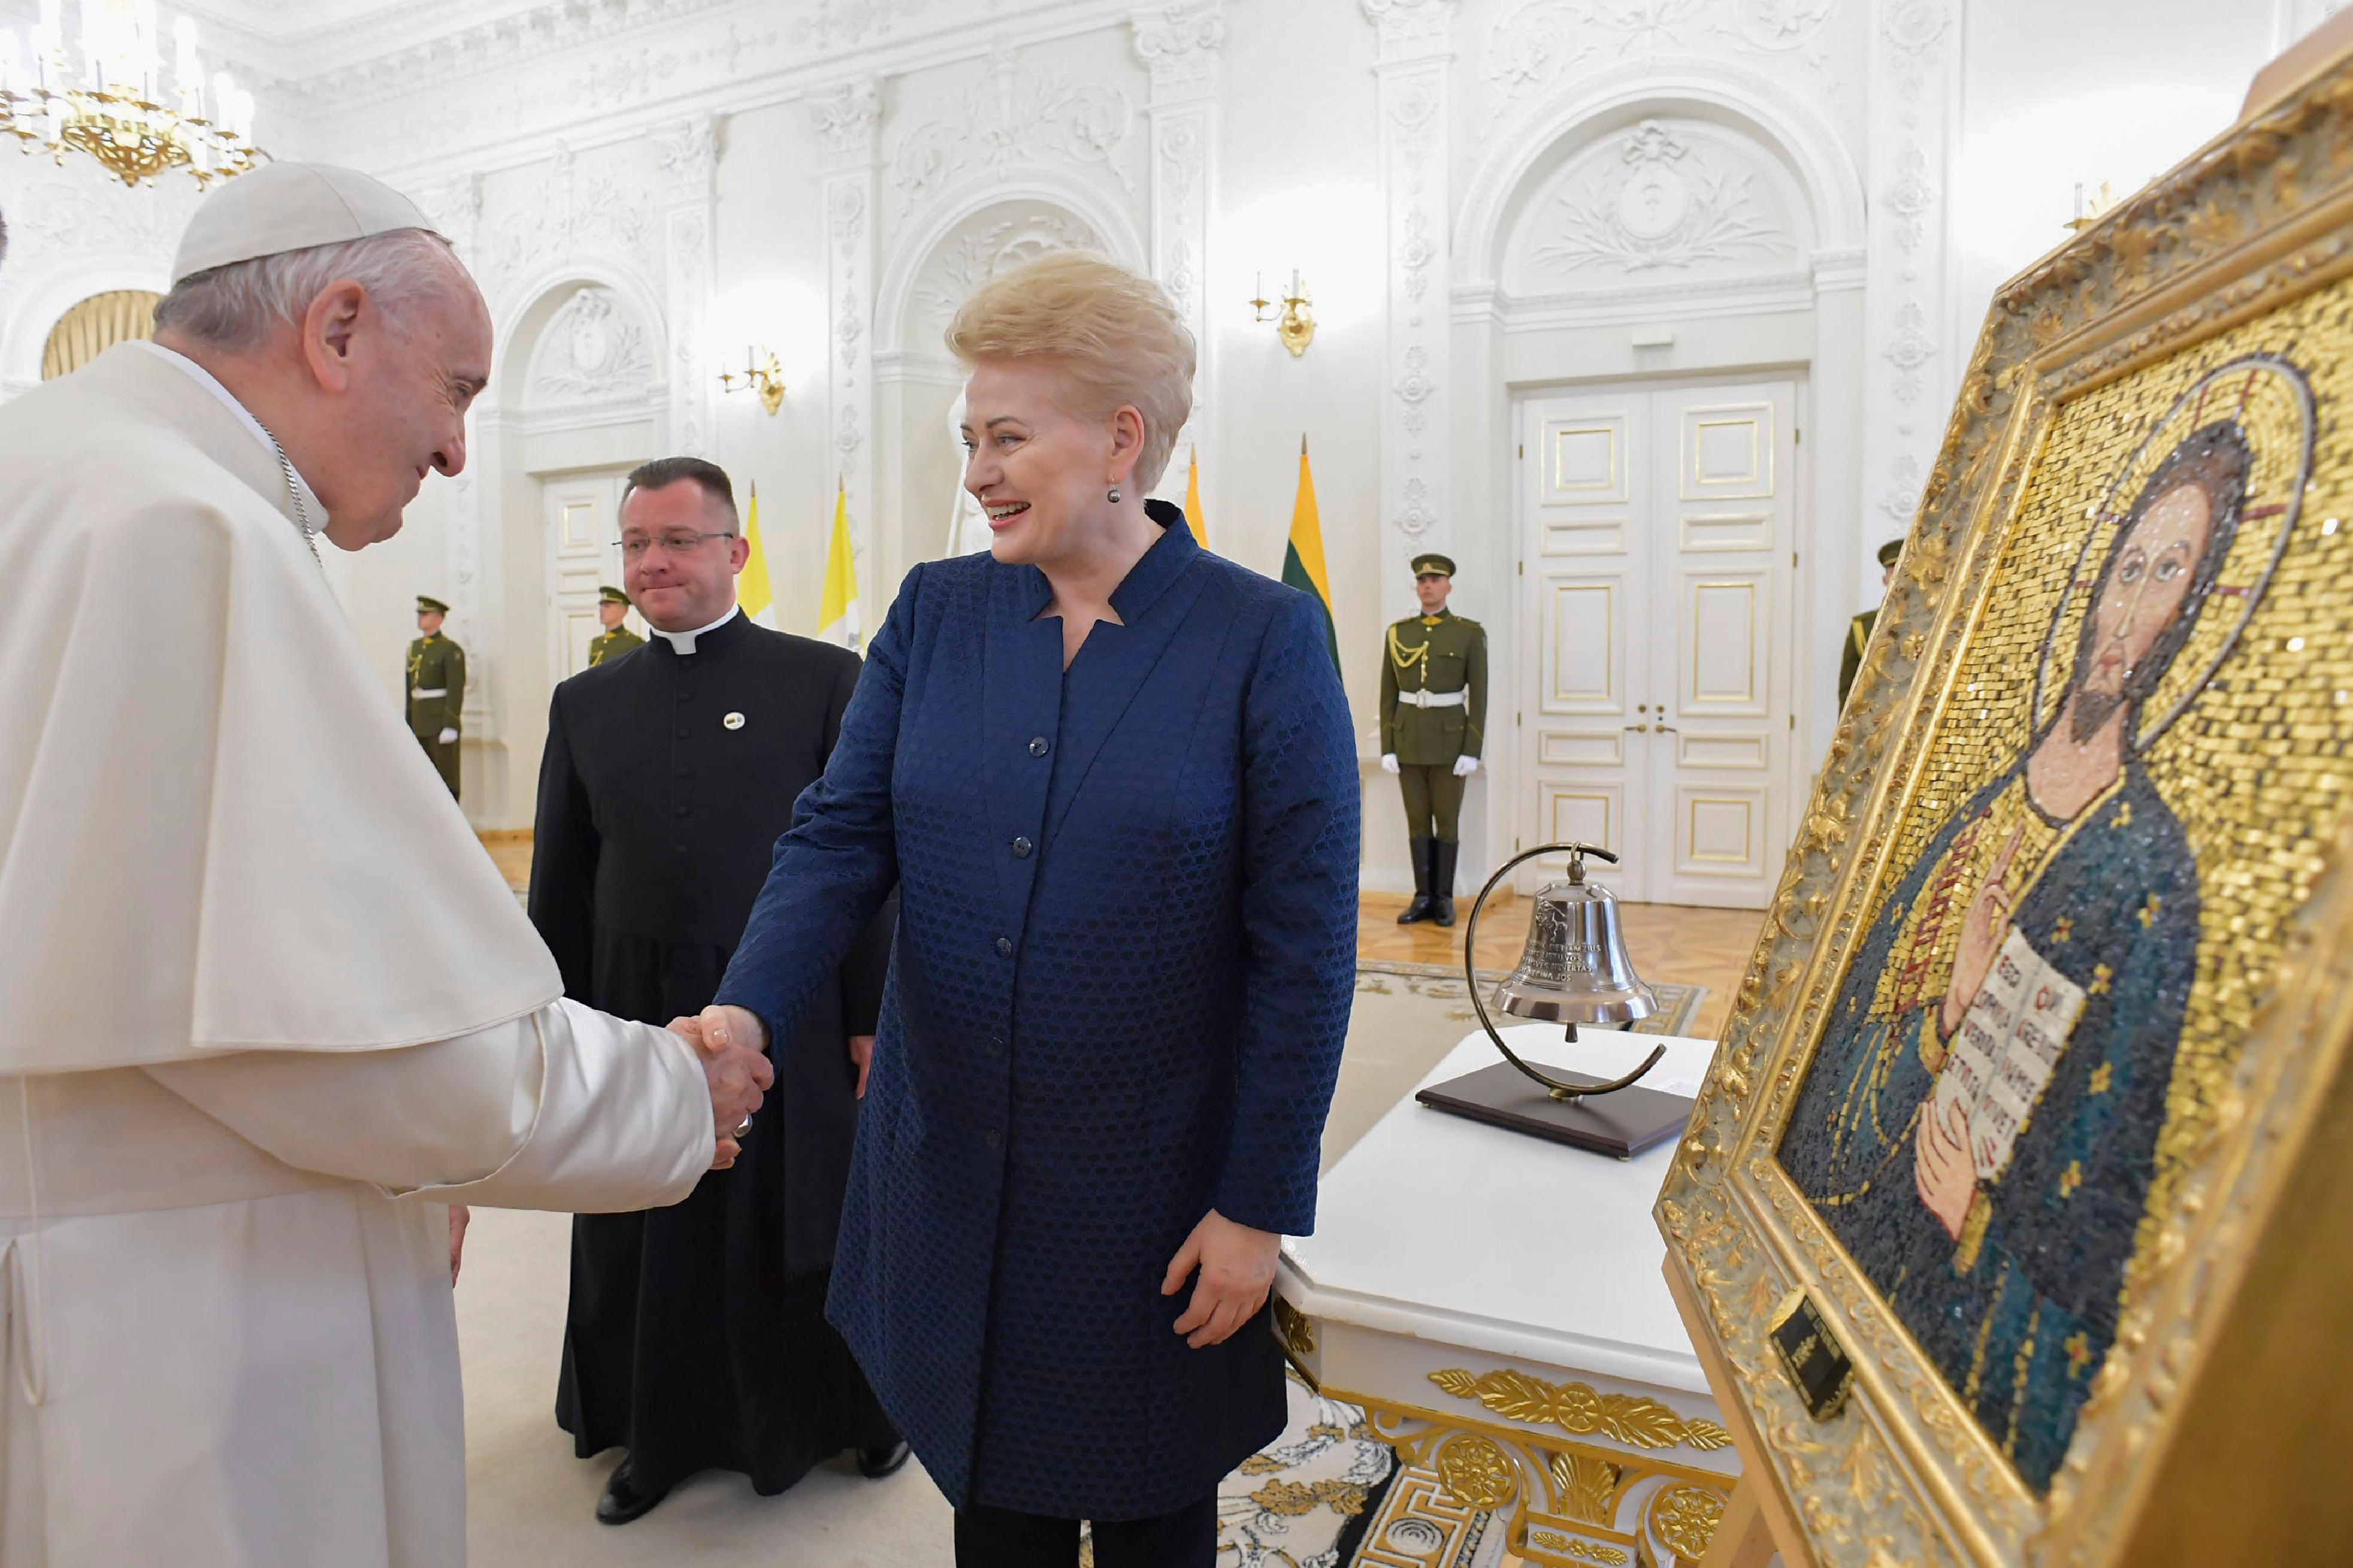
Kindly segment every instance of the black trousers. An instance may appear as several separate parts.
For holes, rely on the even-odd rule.
[[[955,1524],[955,1568],[1074,1568],[1078,1559],[1080,1522],[976,1505],[956,1511]],[[1094,1523],[1092,1532],[1095,1568],[1215,1568],[1219,1499],[1214,1495],[1170,1514],[1138,1521]]]

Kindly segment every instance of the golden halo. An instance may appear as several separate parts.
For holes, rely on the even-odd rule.
[[[2059,600],[2037,664],[2031,713],[2037,733],[2052,721],[2067,684],[2052,679],[2054,650],[2063,650],[2063,668],[2071,672],[2090,594],[2126,513],[2157,468],[2189,435],[2221,419],[2236,424],[2253,456],[2236,534],[2191,634],[2145,704],[2132,745],[2144,753],[2188,708],[2232,653],[2264,596],[2297,524],[2311,468],[2316,427],[2314,396],[2305,374],[2281,353],[2261,353],[2240,356],[2205,373],[2155,422],[2086,514],[2090,523],[2067,586]]]

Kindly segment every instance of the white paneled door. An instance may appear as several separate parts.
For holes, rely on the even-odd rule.
[[[1788,380],[1601,391],[1526,402],[1521,446],[1523,684],[1521,842],[1587,840],[1621,856],[1611,889],[1630,900],[1763,908],[1778,878],[1788,835],[1796,387]],[[1541,859],[1523,870],[1523,891],[1550,878]]]
[[[550,668],[554,680],[560,680],[587,668],[589,642],[603,630],[596,610],[601,584],[621,585],[617,509],[624,472],[549,479],[543,483],[548,547]]]

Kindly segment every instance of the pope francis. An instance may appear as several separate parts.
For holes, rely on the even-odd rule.
[[[0,408],[0,552],[17,609],[0,624],[0,1561],[12,1568],[446,1568],[465,1559],[464,1463],[448,1205],[466,1202],[574,1211],[643,1209],[684,1198],[705,1169],[728,1163],[771,1075],[765,1061],[562,1002],[558,971],[370,672],[320,572],[319,536],[347,552],[391,536],[427,471],[462,468],[466,407],[489,375],[491,322],[470,278],[409,202],[368,177],[321,165],[270,164],[208,195],[183,238],[154,342],[128,343]]]

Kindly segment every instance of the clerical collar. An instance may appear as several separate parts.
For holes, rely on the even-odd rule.
[[[275,459],[280,448],[265,426],[223,384],[197,362],[151,340],[132,340],[137,345],[177,366],[227,406]],[[308,481],[288,461],[288,468],[293,475],[303,526],[311,534],[322,531],[327,513]]]
[[[689,631],[673,633],[649,625],[650,637],[667,641],[674,652],[681,656],[691,656],[696,652],[698,640],[725,626],[740,614],[740,606],[732,605],[726,613],[708,625]]]

